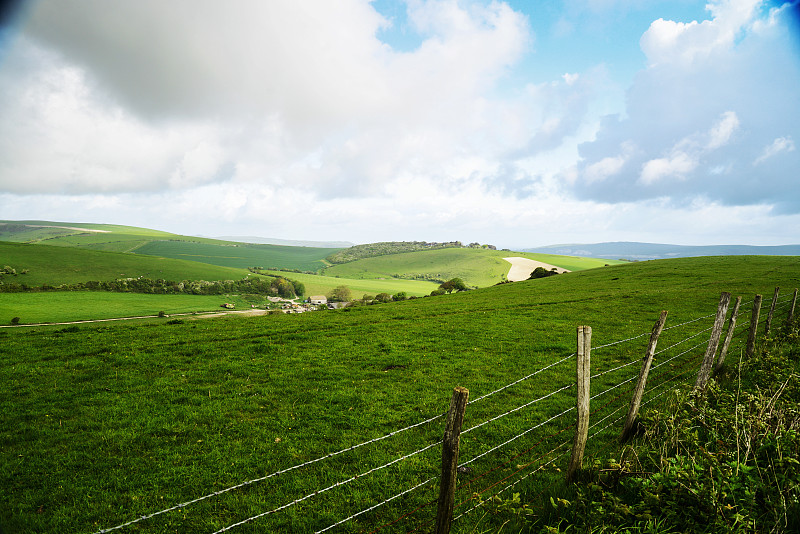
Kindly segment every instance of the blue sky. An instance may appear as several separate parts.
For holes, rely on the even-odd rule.
[[[0,32],[0,219],[41,219],[135,225],[194,235],[245,235],[292,239],[368,242],[391,240],[478,241],[508,248],[621,240],[687,244],[784,244],[800,242],[800,96],[799,2],[744,0],[573,0],[569,1],[395,0],[214,1],[206,0],[39,0],[22,3]]]

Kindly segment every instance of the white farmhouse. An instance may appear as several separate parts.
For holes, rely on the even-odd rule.
[[[318,295],[314,296],[310,296],[308,301],[312,304],[319,304],[323,305],[327,304],[327,297],[323,295]]]

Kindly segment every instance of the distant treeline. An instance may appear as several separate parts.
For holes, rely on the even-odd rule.
[[[110,281],[91,281],[68,284],[54,285],[44,284],[40,286],[30,286],[23,283],[0,283],[0,292],[80,291],[81,290],[160,294],[218,295],[235,293],[254,294],[292,298],[306,294],[304,286],[301,282],[278,276],[259,276],[238,280],[213,281],[197,280],[185,280],[179,282],[161,279],[137,278],[129,278]]]
[[[345,263],[365,258],[393,254],[447,248],[460,248],[464,245],[459,241],[447,242],[428,242],[415,241],[411,242],[382,242],[358,245],[336,252],[324,258],[329,262],[335,264]]]

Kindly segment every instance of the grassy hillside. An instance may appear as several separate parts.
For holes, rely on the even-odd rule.
[[[300,247],[252,244],[181,235],[144,228],[114,225],[54,222],[48,221],[0,221],[0,241],[42,244],[118,252],[133,252],[146,255],[188,260],[226,267],[244,268],[258,266],[281,269],[285,268],[315,271],[324,266],[323,258],[340,249],[332,248]]]
[[[44,245],[36,245],[4,242],[0,241],[0,256],[2,265],[9,265],[19,273],[27,269],[28,273],[15,276],[4,275],[1,281],[35,286],[45,284],[55,285],[68,284],[93,280],[110,280],[141,277],[154,279],[181,280],[217,280],[240,279],[248,275],[246,270],[211,265],[192,261],[138,256],[129,254]]]
[[[312,463],[125,527],[135,532],[211,532],[283,506],[287,507],[234,528],[234,532],[315,532],[437,475],[443,421],[421,422],[445,411],[454,385],[471,390],[460,454],[475,474],[486,478],[461,488],[457,503],[487,483],[498,483],[542,450],[538,443],[560,426],[531,430],[575,403],[569,391],[532,404],[540,396],[573,379],[574,359],[480,400],[484,396],[574,352],[575,325],[592,325],[594,347],[640,335],[618,346],[594,350],[592,372],[610,371],[629,361],[635,364],[592,380],[600,392],[637,371],[650,330],[661,309],[669,310],[668,328],[692,320],[689,326],[665,330],[659,346],[668,347],[694,329],[702,331],[713,316],[721,290],[751,298],[754,293],[770,295],[774,287],[792,288],[800,285],[800,262],[794,257],[719,257],[626,264],[455,294],[334,312],[135,325],[0,330],[0,418],[0,524],[8,532],[96,532],[187,501],[308,462]],[[403,495],[336,527],[335,532],[371,531],[396,521],[387,531],[427,530],[437,492],[435,482]],[[513,488],[528,499],[561,474],[550,468]],[[484,514],[480,510],[457,521],[454,532],[473,532]],[[412,429],[321,461],[315,460],[413,424]],[[603,441],[595,440],[588,454],[601,454]],[[602,435],[614,443],[619,430],[612,428]],[[490,449],[524,432],[494,453]],[[569,436],[571,420],[558,423]],[[409,454],[405,461],[380,467]],[[514,408],[507,417],[487,423]],[[346,485],[330,487],[358,476]]]
[[[446,280],[456,277],[462,278],[469,286],[484,287],[496,284],[509,272],[510,264],[502,258],[516,256],[552,264],[572,271],[588,269],[622,262],[589,258],[585,258],[467,248],[446,248],[442,249],[389,255],[367,258],[331,266],[325,269],[324,274],[328,276],[340,276],[344,278],[365,279],[377,279],[401,277],[413,277]]]
[[[133,250],[137,254],[188,260],[229,267],[245,268],[252,267],[261,267],[267,269],[298,269],[302,271],[316,271],[325,266],[324,258],[329,254],[339,249],[255,244],[217,242],[213,243],[202,243],[182,241],[151,241]]]

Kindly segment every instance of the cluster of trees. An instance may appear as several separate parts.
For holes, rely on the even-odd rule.
[[[40,286],[28,286],[24,284],[6,284],[0,285],[0,292],[45,291],[64,291],[87,290],[155,294],[178,294],[215,295],[235,293],[257,294],[290,298],[301,296],[305,293],[304,285],[300,282],[278,276],[268,277],[251,277],[240,280],[212,281],[198,280],[186,280],[179,282],[161,279],[154,280],[147,278],[131,278],[108,281],[93,281],[55,286],[47,284]]]
[[[350,301],[349,307],[353,307],[393,302],[417,298],[413,296],[409,297],[406,292],[401,291],[393,295],[383,292],[373,296],[372,295],[364,294],[361,299],[357,299]]]
[[[352,299],[352,293],[349,287],[345,285],[341,285],[333,289],[327,296],[328,301],[333,302],[350,302]]]
[[[453,278],[449,280],[440,284],[439,288],[431,292],[431,296],[435,296],[452,293],[454,291],[464,291],[468,289],[468,288],[463,280],[459,278]]]

